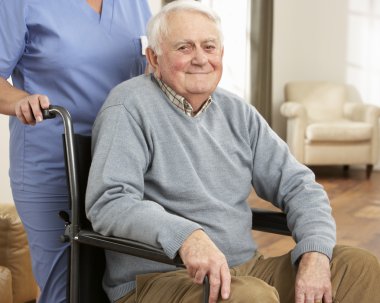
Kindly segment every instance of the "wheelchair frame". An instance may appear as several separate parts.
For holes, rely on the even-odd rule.
[[[78,147],[75,142],[82,136],[75,134],[73,124],[70,113],[64,108],[60,106],[50,106],[49,109],[43,109],[43,115],[44,119],[48,119],[55,118],[57,114],[63,119],[65,161],[68,183],[71,213],[71,223],[68,214],[64,212],[60,212],[60,216],[65,220],[65,230],[62,241],[71,243],[69,258],[68,291],[68,299],[69,303],[84,303],[80,301],[80,267],[81,245],[85,245],[110,250],[180,267],[185,267],[181,259],[178,255],[173,259],[166,256],[163,250],[143,243],[123,238],[104,236],[94,231],[90,228],[83,228],[81,218],[84,202],[80,200],[84,198],[85,188],[80,188],[79,162]],[[286,235],[291,235],[286,222],[286,217],[285,213],[256,209],[252,209],[252,228],[261,231]],[[204,292],[203,301],[208,303],[209,291],[209,285],[207,275],[204,282]],[[88,172],[88,168],[84,168]]]

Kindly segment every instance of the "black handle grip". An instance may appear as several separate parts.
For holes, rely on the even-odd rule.
[[[43,109],[41,108],[42,113],[43,117],[43,119],[52,119],[56,117],[56,114],[51,111],[51,107],[50,105],[48,109]]]

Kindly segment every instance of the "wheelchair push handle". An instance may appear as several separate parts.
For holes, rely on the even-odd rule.
[[[65,128],[65,132],[66,134],[69,132],[73,133],[72,119],[70,114],[67,109],[61,106],[51,105],[50,105],[48,109],[45,109],[41,108],[42,116],[43,114],[43,119],[51,119],[55,118],[57,114],[61,117],[64,123]]]
[[[41,112],[42,112],[43,119],[52,119],[56,117],[56,112],[55,114],[52,110],[53,106],[51,104],[48,109],[45,109],[41,108]]]
[[[69,112],[64,107],[55,105],[48,105],[50,106],[46,109],[41,108],[43,119],[51,119],[55,118],[57,114],[62,117],[63,120],[70,120],[71,122],[71,116]]]

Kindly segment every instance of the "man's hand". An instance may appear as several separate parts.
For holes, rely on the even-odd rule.
[[[210,284],[210,292],[209,303],[216,303],[220,292],[223,299],[229,299],[231,279],[229,268],[225,256],[216,246],[203,230],[196,230],[185,240],[179,251],[179,253],[186,267],[189,274],[194,280],[195,283],[202,284],[205,276],[208,275]]]
[[[332,301],[331,272],[330,274],[329,258],[325,255],[317,252],[310,252],[303,255],[300,261],[295,284],[295,303],[331,303]]]
[[[34,125],[38,122],[41,122],[43,119],[42,115],[41,108],[46,109],[49,107],[49,101],[48,96],[35,94],[36,95],[30,95],[23,98],[15,104],[15,113],[17,117],[21,122],[25,124]]]

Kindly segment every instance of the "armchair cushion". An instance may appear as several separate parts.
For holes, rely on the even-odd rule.
[[[343,120],[338,121],[330,122],[324,122],[314,123],[309,125],[306,130],[306,138],[307,142],[316,141],[348,142],[352,142],[370,140],[372,136],[372,125],[367,123],[361,122],[355,122]]]

